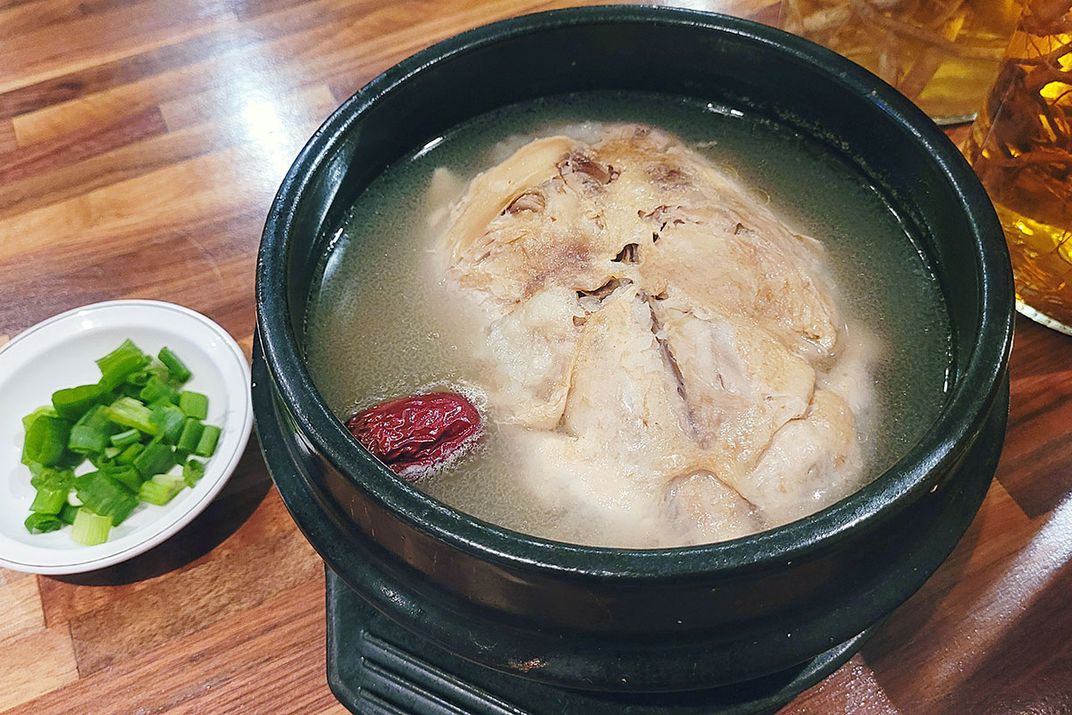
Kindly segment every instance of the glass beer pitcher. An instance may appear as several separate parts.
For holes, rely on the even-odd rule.
[[[971,119],[982,103],[988,87],[992,84],[1009,37],[1016,25],[1022,0],[781,0],[781,24],[784,29],[824,45],[872,71],[904,94],[940,123],[952,123]]]
[[[1006,233],[1015,276],[1018,310],[1030,318],[1072,335],[1072,0],[1026,0],[1023,14],[1009,44],[995,81],[962,149],[988,191]]]

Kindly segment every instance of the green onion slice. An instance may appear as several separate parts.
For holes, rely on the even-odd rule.
[[[199,460],[190,459],[184,462],[182,476],[187,486],[193,488],[204,475],[206,470],[205,463]]]
[[[52,405],[59,416],[71,421],[77,420],[91,408],[98,403],[106,392],[99,384],[88,384],[75,387],[62,389],[52,393]]]
[[[64,522],[57,516],[53,514],[35,513],[30,514],[24,522],[25,528],[32,534],[39,534],[59,530],[64,526]]]
[[[181,450],[187,453],[191,453],[195,451],[203,434],[204,426],[199,420],[192,418],[187,418],[183,426],[182,432],[177,443],[177,449]]]
[[[186,416],[201,420],[207,419],[209,401],[207,396],[201,393],[185,391],[179,394],[179,399],[178,404]]]
[[[23,417],[22,420],[24,431],[28,431],[33,422],[40,416],[44,416],[59,417],[59,415],[51,405],[39,407],[29,414]]]
[[[58,514],[59,520],[65,524],[69,525],[73,524],[79,509],[80,508],[69,503],[65,503]]]
[[[67,422],[60,418],[46,415],[42,415],[35,419],[26,433],[23,452],[23,461],[36,462],[46,466],[52,466],[61,462],[66,451],[70,430]]]
[[[143,450],[134,458],[132,463],[144,480],[158,474],[165,473],[175,466],[176,462],[173,447],[155,440],[145,446]]]
[[[43,486],[38,489],[30,508],[36,513],[57,515],[62,507],[67,501],[67,497],[70,490],[67,488],[59,488],[47,486]]]
[[[83,507],[78,509],[74,519],[71,534],[71,538],[77,543],[88,546],[106,543],[112,524],[111,518],[95,514],[87,508]]]
[[[128,489],[103,471],[99,471],[81,477],[76,481],[78,497],[86,508],[99,515],[110,517],[112,525],[119,525],[138,506],[138,498]]]
[[[149,480],[143,483],[139,491],[139,497],[144,501],[159,506],[165,505],[186,486],[183,477],[178,475],[160,474],[154,476]]]
[[[153,408],[151,412],[151,420],[158,428],[158,434],[167,444],[177,444],[184,427],[185,417],[181,409],[171,403],[163,403]]]
[[[205,425],[202,432],[201,437],[193,454],[203,457],[211,457],[215,452],[221,432],[220,428],[214,425]]]
[[[186,382],[191,378],[191,373],[188,368],[176,354],[167,347],[163,347],[158,354],[159,360],[168,368],[171,378],[181,384]]]
[[[131,340],[127,339],[120,346],[110,353],[96,361],[102,375],[100,382],[101,387],[106,391],[114,389],[123,382],[133,373],[146,367],[149,363],[149,357],[138,348]]]
[[[112,435],[110,441],[113,446],[119,448],[125,448],[140,441],[141,436],[138,430],[132,428],[125,431]]]
[[[160,429],[152,420],[152,413],[149,408],[137,400],[130,397],[120,397],[107,408],[109,417],[115,423],[129,428],[133,428],[150,435],[156,435]]]
[[[109,435],[85,425],[76,425],[71,428],[67,448],[73,452],[86,455],[102,454],[109,443]]]

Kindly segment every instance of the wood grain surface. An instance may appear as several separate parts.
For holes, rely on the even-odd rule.
[[[251,349],[255,252],[267,206],[286,168],[307,137],[339,102],[389,65],[440,38],[488,21],[567,3],[528,0],[220,0],[0,0],[0,342],[45,317],[84,303],[137,296],[181,302],[215,319]],[[102,572],[58,579],[0,570],[0,710],[29,713],[343,713],[326,686],[322,564],[288,517],[252,442],[236,474],[213,504],[179,535],[141,557]],[[847,665],[784,709],[783,713],[1072,713],[1072,455],[1066,438],[1072,421],[1071,340],[1020,319],[1013,353],[1011,425],[1000,468],[981,512],[950,559]],[[778,21],[777,0],[677,3]]]

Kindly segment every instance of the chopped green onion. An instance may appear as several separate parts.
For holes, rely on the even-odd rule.
[[[140,402],[130,397],[120,397],[107,408],[109,417],[113,422],[126,427],[134,428],[146,434],[156,435],[160,428],[152,422],[152,414],[150,409]]]
[[[39,407],[32,412],[22,418],[22,423],[25,431],[28,431],[33,422],[40,416],[58,417],[59,415],[51,405]]]
[[[178,409],[177,405],[171,402],[166,398],[161,398],[153,402],[147,403],[147,406],[151,411],[156,409],[170,406]]]
[[[168,403],[155,406],[151,412],[151,420],[158,428],[158,433],[164,442],[175,445],[180,437],[184,426],[185,416],[180,408]]]
[[[87,508],[98,515],[110,517],[112,525],[118,525],[138,506],[138,500],[130,490],[101,470],[81,477],[76,481],[77,487],[77,496]]]
[[[56,465],[64,458],[69,437],[69,426],[62,418],[42,415],[35,419],[26,433],[23,451],[23,458],[24,464],[28,461],[37,462],[46,466]]]
[[[139,491],[139,499],[161,507],[166,504],[186,486],[183,477],[176,475],[158,474],[142,484]]]
[[[90,464],[99,469],[106,467],[114,466],[115,463],[113,459],[107,457],[102,453],[91,453],[84,456],[89,460]]]
[[[116,424],[110,419],[107,405],[99,404],[90,408],[75,424],[92,428],[109,436],[114,433],[120,431],[120,426]]]
[[[132,428],[111,436],[110,441],[113,446],[119,448],[125,448],[140,441],[141,436],[138,430]]]
[[[142,369],[134,372],[127,376],[125,381],[126,385],[140,389],[146,384],[153,375],[148,369]]]
[[[201,393],[185,391],[179,394],[178,405],[187,416],[201,420],[207,419],[209,401],[207,396]]]
[[[126,383],[140,387],[145,385],[154,376],[162,382],[166,383],[170,383],[170,374],[168,368],[155,357],[150,357],[150,361],[146,367],[132,373],[127,377]]]
[[[203,432],[204,426],[198,419],[190,418],[186,419],[180,436],[177,443],[178,449],[188,453],[193,452],[197,447]]]
[[[132,465],[118,465],[105,468],[100,471],[105,475],[117,481],[127,488],[133,493],[137,493],[140,486],[143,480],[138,471]]]
[[[201,437],[193,454],[203,457],[211,457],[215,452],[221,432],[220,428],[214,425],[205,425],[202,432]]]
[[[206,470],[204,462],[193,459],[189,459],[184,464],[182,474],[185,484],[191,488],[195,486],[198,481],[204,476]]]
[[[57,515],[60,521],[68,525],[73,524],[79,509],[80,508],[69,503],[65,503]]]
[[[140,399],[146,403],[153,403],[163,400],[173,404],[177,403],[179,399],[179,395],[178,391],[166,382],[161,380],[153,374],[141,389],[139,395]]]
[[[80,508],[74,519],[71,535],[72,540],[82,545],[95,545],[103,543],[107,540],[112,524],[111,518],[95,514],[87,508]]]
[[[85,425],[76,425],[71,428],[67,448],[74,452],[86,455],[102,453],[108,444],[108,435]]]
[[[105,391],[114,389],[122,383],[128,376],[149,364],[149,357],[140,350],[131,340],[127,339],[116,349],[96,362],[102,374],[100,384]]]
[[[32,534],[40,534],[58,530],[62,528],[64,524],[56,515],[39,513],[36,512],[29,515],[24,522],[25,528]]]
[[[66,469],[58,469],[51,467],[42,467],[31,479],[31,485],[37,489],[46,487],[68,491],[73,487],[75,478],[72,470]]]
[[[77,420],[91,408],[99,402],[102,396],[106,391],[98,384],[90,384],[58,390],[52,394],[52,403],[55,410],[61,417],[71,421]]]
[[[140,443],[135,443],[127,447],[116,457],[115,462],[120,465],[128,464],[132,464],[134,459],[143,451],[144,445]]]
[[[43,486],[38,489],[30,508],[34,512],[44,514],[57,514],[66,502],[69,489],[63,488],[55,488],[48,486]]]
[[[150,363],[146,369],[150,373],[155,375],[165,382],[172,382],[172,377],[170,369],[156,356],[150,356]]]
[[[134,458],[132,464],[143,478],[147,479],[154,475],[164,473],[170,470],[176,463],[173,448],[154,439]]]
[[[125,382],[115,389],[112,394],[118,397],[129,397],[140,401],[141,386],[131,384]]]
[[[206,474],[205,460],[190,458],[192,453],[207,459],[217,451],[222,428],[202,423],[208,417],[209,397],[203,393],[181,390],[191,377],[191,371],[169,347],[162,348],[156,358],[146,354],[128,339],[96,362],[102,375],[98,382],[54,391],[51,403],[21,418],[25,432],[22,461],[29,469],[36,492],[25,527],[32,533],[41,533],[72,525],[71,539],[86,546],[106,542],[111,528],[125,521],[142,501],[164,506],[186,487],[194,487]],[[88,460],[97,470],[75,477],[74,469]],[[178,463],[182,474],[168,474]]]
[[[184,383],[189,380],[191,376],[191,372],[178,356],[167,347],[163,347],[158,354],[159,360],[168,368],[171,378],[180,383]]]

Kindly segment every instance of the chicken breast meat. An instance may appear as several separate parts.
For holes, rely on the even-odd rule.
[[[586,525],[584,539],[598,546],[652,547],[702,543],[737,537],[791,521],[832,503],[859,485],[863,463],[858,435],[864,413],[870,410],[867,349],[844,349],[868,340],[840,315],[822,244],[795,233],[730,174],[663,131],[640,125],[602,125],[595,142],[557,135],[529,142],[504,161],[474,178],[452,209],[439,245],[450,284],[479,306],[487,348],[486,387],[492,419],[506,426],[521,474],[536,498]]]

